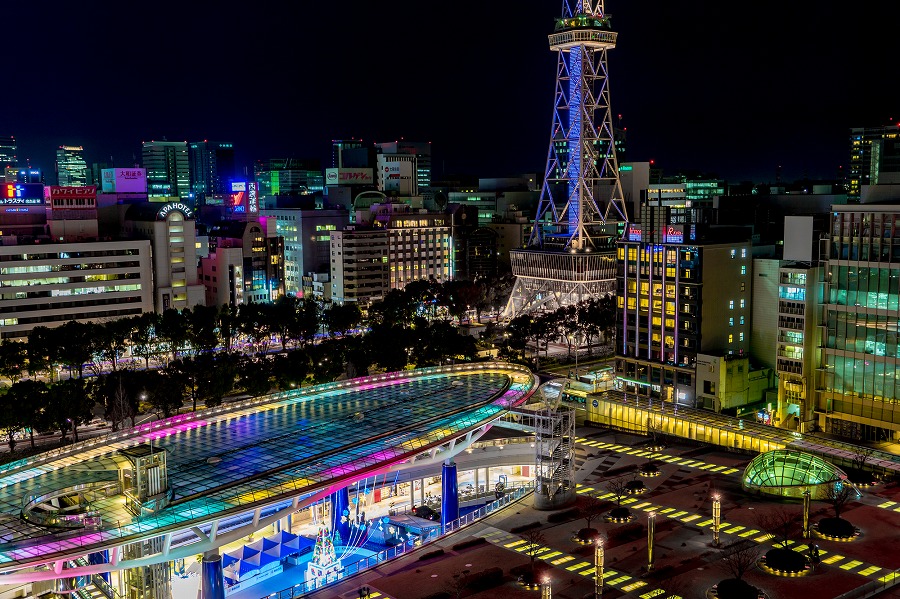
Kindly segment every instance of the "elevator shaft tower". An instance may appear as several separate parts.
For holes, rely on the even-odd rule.
[[[562,17],[556,20],[554,32],[548,36],[550,49],[558,54],[553,114],[547,163],[534,225],[525,248],[511,251],[511,262],[516,281],[504,314],[508,319],[527,312],[552,309],[613,293],[615,284],[615,240],[618,222],[627,222],[627,212],[619,176],[609,90],[607,51],[615,47],[617,34],[611,29],[609,16],[605,13],[603,0],[563,0]]]

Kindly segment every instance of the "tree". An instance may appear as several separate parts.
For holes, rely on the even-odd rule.
[[[240,358],[237,363],[237,385],[245,390],[247,394],[253,397],[261,396],[267,394],[271,389],[272,364],[266,356],[263,354],[254,357],[246,356]]]
[[[28,373],[33,376],[37,375],[42,372],[47,372],[49,380],[53,380],[57,361],[57,350],[50,329],[45,326],[36,326],[29,333],[26,345],[26,349],[28,364]]]
[[[280,343],[282,352],[288,351],[290,345],[299,340],[298,314],[300,303],[300,299],[291,294],[286,294],[278,297],[268,311],[268,316],[271,321],[271,329],[278,338]]]
[[[0,342],[0,376],[7,378],[13,384],[19,380],[22,376],[27,367],[26,343],[19,341],[6,339]]]
[[[300,341],[302,347],[312,343],[319,332],[321,324],[321,309],[319,303],[310,298],[303,298],[298,307],[298,310],[295,335]]]
[[[187,328],[187,341],[195,352],[207,352],[215,350],[220,345],[220,339],[218,333],[218,308],[211,306],[197,305],[190,309],[186,309],[182,311]]]
[[[159,322],[159,316],[155,313],[151,312],[147,312],[133,318],[132,321],[130,340],[132,354],[145,359],[145,368],[150,368],[149,363],[150,357],[156,355],[160,350],[159,344],[160,342],[156,334],[156,329]]]
[[[136,323],[131,319],[117,319],[106,322],[90,324],[91,352],[100,358],[101,365],[96,368],[96,374],[100,375],[103,371],[102,362],[109,362],[113,371],[117,371],[119,359],[126,349],[126,344],[133,331],[133,327]]]
[[[233,305],[229,304],[225,304],[220,307],[217,317],[218,334],[225,352],[230,353],[233,349],[235,339],[238,333],[237,325],[238,321],[237,316],[237,308]]]
[[[519,536],[527,542],[523,551],[530,559],[530,563],[531,583],[536,579],[535,564],[536,556],[547,542],[542,530],[535,528],[527,531]]]
[[[597,496],[585,494],[578,497],[578,512],[580,517],[585,520],[586,525],[583,536],[579,532],[579,536],[586,540],[596,536],[596,529],[592,529],[591,525],[594,520],[600,517],[604,509],[603,502]]]
[[[295,348],[286,353],[274,356],[272,367],[273,374],[276,384],[280,390],[288,390],[301,387],[310,370],[310,358],[306,351],[299,348]]]
[[[362,315],[357,304],[353,302],[342,304],[332,304],[329,308],[324,311],[323,319],[330,335],[337,335],[344,336],[351,330],[357,327],[361,321]]]
[[[857,491],[849,481],[838,481],[833,483],[828,484],[826,488],[826,498],[831,504],[836,518],[840,518],[844,508],[849,501],[856,499],[858,495]]]
[[[181,312],[173,308],[169,308],[164,311],[156,324],[155,330],[157,338],[165,344],[167,352],[170,353],[170,358],[167,362],[178,359],[178,352],[183,349],[188,339],[188,326],[186,316]]]
[[[94,402],[102,404],[105,408],[104,417],[110,422],[112,431],[117,431],[122,423],[130,417],[133,426],[138,406],[137,395],[129,390],[136,388],[133,382],[138,376],[135,372],[125,370],[100,375],[90,381],[88,389]]]
[[[48,417],[48,424],[61,432],[61,440],[65,441],[69,429],[73,432],[74,441],[78,442],[78,427],[82,424],[89,422],[92,417],[93,399],[87,394],[85,382],[82,378],[71,378],[50,385],[46,413]]]
[[[94,344],[94,326],[74,320],[70,320],[59,327],[51,330],[51,338],[55,341],[56,350],[60,363],[66,366],[71,378],[73,370],[78,373],[78,379],[83,378],[84,365],[92,360],[92,348]]]
[[[776,506],[766,511],[760,512],[756,517],[756,525],[762,530],[775,536],[779,541],[781,547],[787,548],[790,540],[799,533],[802,527],[801,522],[801,516],[797,511],[780,506]]]
[[[721,555],[719,562],[720,566],[734,579],[741,580],[746,573],[756,566],[761,554],[760,546],[750,539],[742,539],[728,546],[722,547],[720,551]]]
[[[15,382],[8,390],[2,400],[2,408],[0,408],[0,428],[5,428],[9,436],[8,441],[11,453],[14,448],[15,441],[13,433],[25,428],[29,428],[32,448],[34,445],[33,432],[35,428],[43,428],[47,405],[47,385],[42,381],[31,379],[26,379]]]
[[[141,387],[146,396],[146,400],[156,412],[158,418],[167,418],[177,413],[184,401],[184,386],[177,371],[169,366],[161,370],[151,370],[143,371],[140,376],[143,383]]]
[[[854,469],[858,471],[864,471],[867,463],[875,451],[874,448],[862,446],[857,446],[853,451],[851,459]]]
[[[620,476],[606,481],[605,485],[605,489],[609,492],[613,494],[618,506],[621,507],[621,501],[627,494],[627,490],[628,478],[625,476]]]

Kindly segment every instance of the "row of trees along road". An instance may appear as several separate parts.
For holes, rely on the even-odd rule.
[[[35,327],[25,341],[9,340],[0,341],[0,375],[12,383],[0,392],[0,426],[12,451],[23,431],[28,431],[32,445],[34,432],[59,431],[64,440],[70,432],[77,441],[78,427],[88,422],[99,405],[114,430],[131,423],[145,406],[164,418],[177,412],[186,401],[195,410],[198,405],[215,406],[228,394],[241,391],[253,396],[302,386],[308,379],[315,383],[330,381],[340,376],[363,376],[373,369],[385,371],[440,364],[449,359],[472,360],[476,353],[476,341],[452,325],[484,307],[499,308],[498,281],[438,283],[422,280],[392,292],[370,308],[366,324],[356,304],[322,306],[314,300],[285,296],[272,303],[170,310],[96,323],[67,322],[56,328]]]

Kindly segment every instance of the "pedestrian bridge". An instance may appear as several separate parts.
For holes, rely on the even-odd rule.
[[[138,567],[194,556],[239,539],[358,480],[410,464],[443,460],[468,446],[510,409],[525,403],[538,388],[538,380],[526,367],[493,361],[377,375],[279,393],[183,415],[102,436],[0,467],[0,585],[94,574],[116,569]],[[83,557],[107,552],[109,562],[90,564]]]

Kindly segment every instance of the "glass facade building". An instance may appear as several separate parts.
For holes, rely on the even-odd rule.
[[[88,170],[84,155],[82,146],[60,146],[56,152],[56,165],[58,186],[83,186],[87,184],[87,176]]]
[[[861,440],[896,440],[900,426],[900,332],[900,236],[900,206],[880,205],[833,206],[825,276],[822,320],[824,343],[820,371],[818,411],[820,427],[826,432]]]

